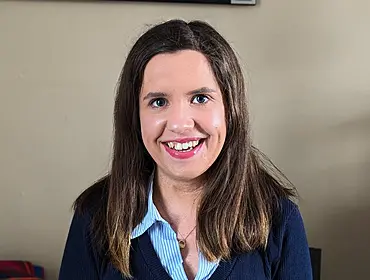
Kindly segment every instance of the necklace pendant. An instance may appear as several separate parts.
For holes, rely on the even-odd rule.
[[[186,241],[184,240],[178,240],[178,242],[180,249],[184,249],[186,246]]]

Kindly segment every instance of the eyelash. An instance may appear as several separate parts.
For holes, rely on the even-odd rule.
[[[154,108],[161,108],[167,105],[167,100],[164,98],[158,98],[154,99],[149,102],[149,106],[150,106]],[[197,94],[199,95],[195,95],[192,99],[192,104],[193,102],[196,98],[201,97],[206,98],[206,101],[202,103],[195,103],[193,104],[205,105],[211,98],[209,96],[202,94]],[[160,100],[164,100],[166,104],[162,106],[155,106],[155,102],[159,101]]]

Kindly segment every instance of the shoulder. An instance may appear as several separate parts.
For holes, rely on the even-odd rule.
[[[106,176],[95,182],[95,183],[80,194],[74,203],[74,213],[70,229],[71,236],[80,236],[80,241],[84,240],[89,248],[96,254],[104,254],[106,243],[105,228],[107,200],[109,182],[110,176]]]
[[[81,226],[88,235],[99,249],[103,249],[104,247],[106,237],[105,234],[105,228],[106,214],[108,198],[108,192],[110,177],[107,175],[97,181],[83,192],[79,196],[74,203],[74,220],[78,221]]]
[[[271,228],[266,249],[271,261],[279,259],[285,246],[287,246],[287,241],[289,238],[289,246],[293,247],[300,244],[305,244],[307,243],[305,231],[303,221],[298,205],[289,199],[281,199],[279,205],[280,207],[275,211],[275,215],[273,217]]]
[[[98,180],[91,186],[81,193],[75,201],[73,206],[76,213],[76,215],[89,216],[91,217],[100,212],[106,207],[108,194],[108,189],[110,178],[109,174]]]
[[[82,193],[76,200],[74,204],[75,212],[72,219],[64,251],[60,272],[60,279],[98,279],[98,272],[104,267],[105,263],[103,242],[104,240],[100,226],[105,224],[101,221],[105,212],[101,210],[105,207],[104,199],[108,182],[108,176],[98,181]]]
[[[77,230],[82,230],[87,235],[91,237],[93,232],[93,235],[98,235],[102,233],[102,226],[105,224],[101,222],[105,220],[105,218],[107,203],[108,188],[109,180],[109,176],[105,176],[97,181],[91,186],[81,193],[75,201],[73,205],[74,213],[71,227]]]
[[[296,280],[305,279],[312,279],[312,271],[310,257],[309,248],[304,225],[302,217],[297,204],[289,200],[282,200],[280,203],[280,208],[274,219],[269,236],[265,255],[269,264],[271,274],[273,279],[290,279],[293,275]]]
[[[271,234],[274,238],[281,238],[289,231],[291,227],[298,223],[300,224],[303,223],[300,211],[298,205],[294,202],[288,198],[284,198],[279,201],[279,207],[276,209],[272,219]]]
[[[272,225],[273,223],[273,228],[277,229],[286,226],[287,223],[289,223],[290,219],[296,215],[300,215],[300,213],[298,205],[290,199],[288,198],[283,198],[279,200],[278,208],[275,211],[275,215],[274,213],[273,218]]]

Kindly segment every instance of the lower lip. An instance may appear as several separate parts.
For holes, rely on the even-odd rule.
[[[165,148],[166,151],[173,157],[177,159],[187,159],[192,157],[198,153],[198,152],[201,148],[203,146],[204,140],[201,143],[193,149],[189,151],[185,152],[176,151],[176,150],[170,148],[165,144],[163,144]]]

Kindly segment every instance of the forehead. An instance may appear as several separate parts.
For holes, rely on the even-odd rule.
[[[148,63],[144,72],[143,87],[143,91],[148,88],[159,90],[185,90],[183,91],[191,90],[195,88],[208,86],[218,88],[213,72],[206,57],[200,52],[189,50],[184,50],[174,53],[167,53],[154,56]]]

